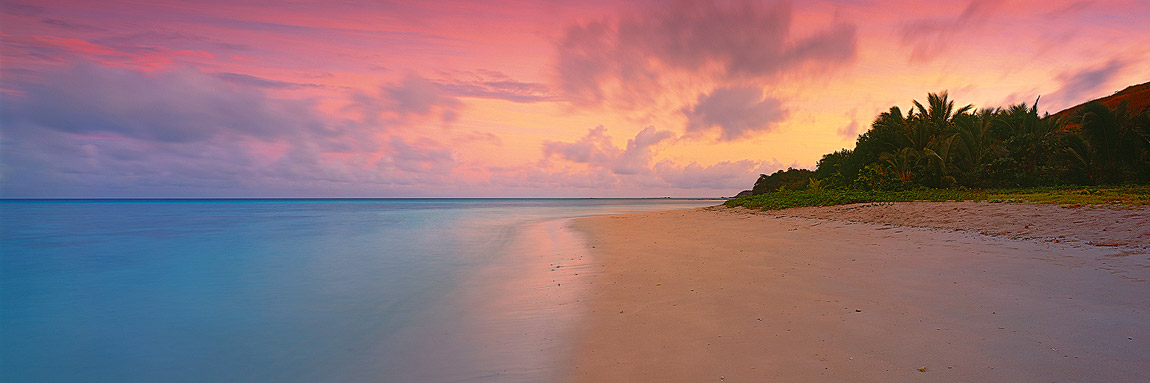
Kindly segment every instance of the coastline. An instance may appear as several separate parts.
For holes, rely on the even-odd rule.
[[[820,207],[802,207],[771,211],[765,211],[740,208],[734,210],[752,214],[760,214],[772,216],[816,218],[855,222],[966,231],[985,235],[1052,242],[1076,242],[1082,244],[1117,247],[1150,248],[1150,206],[1121,209],[1114,209],[1104,206],[1084,206],[1069,208],[1051,204],[965,202],[900,202],[896,203],[865,203]]]
[[[921,217],[910,226],[892,226],[877,218],[907,221],[891,211],[907,207],[900,204],[793,209],[764,212],[719,207],[577,219],[572,227],[586,234],[596,275],[576,282],[589,284],[585,320],[576,331],[574,359],[565,373],[568,381],[799,381],[822,380],[873,381],[1047,381],[1056,380],[1135,381],[1150,379],[1150,300],[1150,254],[1143,243],[1146,235],[1082,221],[1083,231],[1062,235],[1064,217],[1043,215],[1057,206],[1006,205],[1010,209],[1024,209],[1016,215],[1058,229],[1047,233],[1024,221],[1020,229],[989,224],[995,216],[968,205],[962,214],[954,214],[955,203],[916,203],[910,214]],[[1146,209],[1091,212],[1101,218],[1126,222],[1146,220]],[[971,219],[985,223],[959,230],[934,221],[958,225]]]
[[[571,331],[582,317],[577,303],[586,293],[585,287],[573,282],[585,274],[587,254],[581,234],[569,229],[570,218],[551,218],[518,225],[503,238],[498,252],[461,278],[440,301],[424,310],[389,342],[389,346],[403,351],[405,358],[383,361],[391,379],[405,381],[539,382],[555,380],[553,372],[567,361],[572,336]]]

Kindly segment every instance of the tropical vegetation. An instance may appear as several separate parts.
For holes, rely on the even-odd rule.
[[[936,202],[959,201],[980,201],[1004,203],[1017,203],[1024,202],[1057,204],[1069,207],[1077,207],[1083,205],[1101,205],[1119,209],[1150,204],[1150,185],[1125,185],[1121,186],[1095,187],[1071,186],[995,189],[941,188],[922,188],[906,190],[863,190],[841,189],[814,190],[810,189],[777,191],[727,201],[725,205],[731,207],[740,206],[750,208],[769,210],[808,206],[826,206],[870,202],[906,202],[927,201]]]
[[[1128,99],[1110,107],[1098,100],[1052,115],[1038,113],[1039,98],[1032,104],[1018,104],[1000,108],[977,109],[972,105],[957,105],[946,91],[927,95],[925,104],[915,100],[907,111],[895,106],[877,116],[867,131],[857,137],[854,149],[846,149],[823,155],[815,170],[793,169],[760,176],[753,188],[751,197],[730,201],[728,205],[774,208],[874,201],[984,199],[993,193],[1013,193],[1023,189],[1062,192],[1068,196],[1082,196],[1083,186],[1113,185],[1099,190],[1118,190],[1125,194],[1143,192],[1148,188],[1123,188],[1115,185],[1150,185],[1150,110],[1142,99],[1140,108],[1132,108]],[[1150,89],[1144,84],[1127,89]]]

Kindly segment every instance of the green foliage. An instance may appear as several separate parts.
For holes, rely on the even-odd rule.
[[[752,194],[761,194],[774,191],[789,190],[797,190],[804,189],[808,184],[809,180],[814,177],[814,172],[806,169],[799,169],[789,168],[785,171],[780,170],[775,173],[770,175],[762,174],[756,182],[752,190]]]
[[[753,190],[756,195],[781,190],[801,190],[810,188],[812,178],[823,189],[898,191],[922,187],[943,188],[999,188],[1059,185],[1132,184],[1150,184],[1150,109],[1131,114],[1125,103],[1112,110],[1097,102],[1085,105],[1078,113],[1060,120],[1038,114],[1038,99],[1032,105],[1018,104],[1003,108],[975,109],[970,105],[957,108],[946,92],[927,94],[927,103],[913,102],[913,108],[906,112],[895,106],[877,116],[869,129],[858,137],[855,147],[824,155],[813,173],[792,169],[760,177]]]
[[[819,192],[824,190],[822,186],[822,181],[811,177],[808,181],[807,190],[814,192]]]
[[[988,191],[988,197],[990,201],[1006,201],[1057,204],[1072,207],[1083,205],[1094,205],[1103,204],[1118,207],[1145,205],[1150,204],[1150,186],[1142,185],[1124,185],[1122,186],[1098,187],[1066,186],[1062,187],[1047,187],[1016,189],[1003,189]]]
[[[993,137],[990,130],[997,116],[997,109],[982,109],[970,114],[962,114],[954,118],[957,135],[957,148],[954,152],[953,164],[961,178],[969,178],[961,176],[971,174],[984,164],[986,159],[992,152]]]
[[[855,168],[851,170],[852,165],[848,163],[852,154],[851,150],[845,149],[824,155],[817,165],[814,177],[822,181],[824,187],[833,188],[839,188],[848,186],[857,176],[859,169]]]
[[[852,184],[854,190],[882,190],[886,191],[904,189],[908,183],[902,182],[896,172],[887,170],[884,166],[877,164],[867,164]]]
[[[1033,107],[1028,107],[1024,104],[1015,105],[1001,111],[995,123],[1000,126],[999,132],[1005,134],[1000,140],[1005,148],[1005,156],[991,159],[999,165],[998,174],[1003,177],[989,180],[994,186],[1029,186],[1049,184],[1055,181],[1051,176],[1050,161],[1056,145],[1059,124],[1050,119],[1037,116],[1037,100]],[[1000,159],[1004,157],[1009,158],[1009,161]]]
[[[1124,102],[1112,110],[1097,102],[1092,102],[1083,106],[1073,118],[1081,125],[1082,139],[1070,139],[1066,141],[1069,159],[1075,169],[1088,169],[1087,183],[1145,182],[1150,174],[1150,136],[1146,133],[1150,122],[1150,110],[1137,115],[1131,115],[1127,110],[1128,104]]]
[[[987,191],[956,188],[945,189],[925,188],[892,191],[874,190],[799,190],[776,192],[729,200],[723,204],[729,207],[741,206],[754,209],[769,210],[811,206],[828,206],[867,202],[960,201],[1019,202],[1058,204],[1069,207],[1091,204],[1104,204],[1118,208],[1150,204],[1150,186],[1142,185],[1127,185],[1106,187],[1047,187],[1012,189],[996,189]]]
[[[925,189],[894,191],[864,190],[825,190],[821,191],[803,190],[798,190],[763,194],[726,201],[724,205],[730,207],[740,206],[765,210],[770,210],[808,206],[826,206],[868,202],[954,201],[972,200],[978,201],[987,200],[987,193],[973,190],[945,189]]]

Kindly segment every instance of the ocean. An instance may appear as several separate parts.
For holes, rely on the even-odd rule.
[[[713,206],[721,201],[678,199],[259,199],[251,200],[104,200],[0,201],[0,382],[457,382],[545,382],[559,369],[570,349],[570,333],[579,320],[583,284],[562,282],[593,275],[585,242],[566,225],[575,217]]]

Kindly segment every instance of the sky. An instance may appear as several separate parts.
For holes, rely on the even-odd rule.
[[[1139,0],[1089,1],[1028,0],[898,1],[864,0],[784,1],[438,1],[160,0],[118,1],[0,0],[0,198],[324,197],[718,197],[750,188],[759,174],[789,168],[812,168],[823,154],[850,147],[878,113],[945,90],[960,106],[997,107],[1040,99],[1039,110],[1051,113],[1150,79],[1150,2]]]

